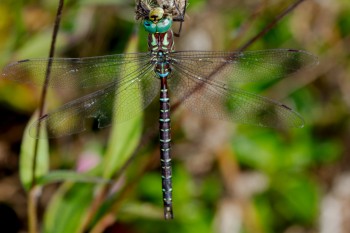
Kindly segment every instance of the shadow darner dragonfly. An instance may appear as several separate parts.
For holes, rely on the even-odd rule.
[[[43,116],[31,126],[30,134],[35,137],[38,124],[46,127],[48,137],[59,137],[85,131],[87,118],[95,118],[98,122],[98,127],[102,128],[111,124],[112,117],[116,117],[120,122],[130,119],[149,105],[160,91],[160,106],[159,129],[160,153],[164,210],[164,218],[173,219],[172,204],[172,177],[170,147],[171,138],[170,129],[170,97],[176,102],[180,102],[191,110],[204,116],[241,123],[277,128],[298,127],[303,127],[304,122],[300,115],[285,105],[264,97],[239,89],[238,84],[269,82],[275,81],[295,72],[303,67],[314,65],[317,61],[316,57],[305,51],[290,49],[279,49],[243,52],[181,51],[174,51],[174,34],[171,28],[173,21],[183,21],[185,6],[180,7],[176,4],[155,6],[140,1],[136,11],[137,17],[142,20],[144,28],[148,33],[148,43],[149,51],[142,53],[120,54],[97,57],[77,58],[53,58],[49,86],[62,89],[72,87],[83,89],[96,88],[94,92],[74,100]],[[40,85],[45,74],[49,59],[27,59],[10,64],[4,68],[1,77],[25,83],[29,82]],[[28,80],[29,73],[42,79]],[[181,14],[176,15],[172,12],[179,12],[179,8],[184,10]]]

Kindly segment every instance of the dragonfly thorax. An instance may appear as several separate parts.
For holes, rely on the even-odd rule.
[[[148,47],[149,51],[151,51],[153,55],[157,55],[158,51],[163,51],[164,53],[168,53],[174,51],[174,43],[173,34],[172,30],[169,30],[165,33],[153,33],[155,34],[150,33],[148,37]]]

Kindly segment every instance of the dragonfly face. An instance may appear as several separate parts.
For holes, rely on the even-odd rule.
[[[152,9],[149,14],[149,18],[154,22],[157,22],[163,18],[164,14],[164,10],[160,7],[155,7],[157,8]]]
[[[157,33],[164,33],[168,31],[171,28],[172,24],[172,18],[168,15],[164,14],[164,10],[160,7],[156,7],[150,11],[148,18],[144,19],[143,24],[146,31],[152,34]]]

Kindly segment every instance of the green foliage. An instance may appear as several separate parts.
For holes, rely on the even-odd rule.
[[[52,233],[55,232],[69,232],[73,233],[82,231],[83,222],[87,215],[93,199],[94,190],[95,188],[93,184],[89,184],[77,183],[73,184],[68,182],[64,183],[52,198],[48,207],[45,214],[44,228],[44,232]]]
[[[350,20],[348,16],[350,12],[349,9],[345,9],[340,15],[339,17],[339,21],[340,31],[343,37],[344,36],[348,36],[350,33]]]
[[[47,174],[49,166],[49,147],[47,139],[39,140],[38,145],[36,157],[34,154],[35,148],[35,141],[37,140],[31,137],[28,132],[28,126],[25,130],[26,133],[23,134],[23,138],[21,146],[20,161],[20,176],[22,184],[27,191],[30,189],[33,184],[33,177],[39,179]],[[31,120],[28,125],[29,127],[37,118],[37,114],[34,114]],[[41,135],[45,135],[45,132],[42,127]],[[35,163],[35,171],[33,169],[33,163]],[[33,176],[34,171],[36,176]]]
[[[127,160],[133,153],[138,144],[141,137],[142,129],[142,112],[139,115],[122,124],[118,124],[118,117],[115,116],[110,137],[107,149],[106,154],[103,177],[110,178],[124,165]],[[130,53],[137,51],[137,41],[136,37],[131,37],[129,44],[125,52]],[[138,97],[137,101],[132,102],[136,105],[142,105],[141,101],[142,93],[140,93],[140,90],[132,89],[132,95]],[[124,92],[120,92],[122,93],[116,97],[115,103],[119,100],[123,99]]]
[[[93,202],[93,193],[101,191],[107,180],[92,178],[87,175],[64,172],[55,172],[49,176],[43,177],[48,181],[64,178],[69,181],[82,182],[95,182],[103,186],[95,186],[82,183],[77,183],[69,185],[70,183],[66,181],[66,185],[63,185],[61,191],[56,193],[54,200],[48,208],[47,213],[48,217],[45,220],[45,232],[80,232],[83,227],[87,217],[90,211],[95,211],[90,209]],[[111,179],[114,174],[119,171],[126,161],[132,154],[138,144],[140,138],[142,127],[142,114],[122,124],[116,125],[118,121],[118,117],[114,117],[114,124],[112,128],[111,133],[105,154],[98,170],[101,172],[98,176]],[[137,41],[135,37],[130,40],[127,52],[131,52],[135,51]],[[134,95],[138,96],[137,89],[134,89]],[[61,213],[67,213],[66,217],[62,218]],[[55,222],[60,222],[60,227],[56,226]],[[123,96],[117,95],[116,101]],[[106,208],[107,212],[112,210]],[[134,104],[140,104],[135,101]],[[74,195],[78,189],[77,195]]]
[[[72,182],[91,183],[102,183],[100,184],[106,183],[110,183],[110,180],[103,179],[99,177],[94,177],[88,174],[80,173],[72,171],[66,170],[56,170],[52,171],[48,172],[50,173],[45,174],[38,179],[37,183],[40,185],[46,185],[57,182],[68,181]]]

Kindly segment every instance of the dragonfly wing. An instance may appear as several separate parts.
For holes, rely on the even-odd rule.
[[[276,128],[303,127],[304,122],[300,115],[284,105],[273,100],[244,91],[231,85],[227,79],[240,77],[239,75],[231,74],[229,72],[236,72],[234,66],[223,71],[213,70],[210,71],[211,63],[205,60],[204,63],[208,63],[206,66],[194,56],[191,62],[189,58],[186,63],[181,59],[174,58],[175,60],[172,64],[172,75],[168,82],[170,88],[175,95],[176,100],[182,103],[190,109],[202,115],[218,119],[233,121],[239,123],[256,125]],[[294,72],[298,69],[296,67],[288,69]],[[199,66],[192,61],[195,60],[201,65]],[[242,79],[247,78],[242,75]],[[255,77],[256,81],[260,77]],[[252,81],[253,77],[248,79]],[[275,63],[276,67],[279,64]]]
[[[46,68],[49,62],[51,62],[51,68],[49,84],[50,87],[61,88],[71,88],[73,87],[79,89],[83,88],[100,87],[113,83],[120,85],[120,83],[130,81],[139,68],[144,66],[149,63],[150,57],[149,53],[131,53],[129,54],[120,54],[96,57],[76,58],[63,58],[41,59],[28,59],[12,63],[8,65],[3,69],[2,74],[3,78],[17,81],[23,83],[27,83],[37,85],[43,85],[46,73]]]
[[[30,127],[30,135],[36,137],[37,127],[46,127],[48,137],[53,138],[78,133],[83,131],[88,127],[88,118],[94,118],[98,123],[98,127],[101,128],[108,126],[112,123],[112,118],[116,117],[120,123],[135,116],[152,102],[157,93],[159,86],[158,80],[154,76],[153,67],[150,63],[148,66],[139,69],[137,76],[121,85],[113,84],[104,89],[95,92],[70,102],[64,105],[58,109],[42,117]]]
[[[232,83],[267,82],[285,77],[296,72],[302,68],[313,66],[318,63],[317,57],[305,51],[288,49],[272,49],[270,50],[240,52],[216,52],[194,51],[183,51],[171,53],[174,65],[179,68],[184,69],[210,82],[214,82],[219,85],[229,85]]]

